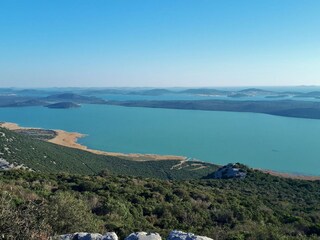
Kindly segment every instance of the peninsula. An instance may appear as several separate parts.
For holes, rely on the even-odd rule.
[[[170,101],[110,101],[106,104],[130,107],[166,108],[169,109],[198,110],[213,111],[247,112],[258,113],[263,113],[273,115],[288,117],[305,118],[316,119],[320,119],[320,102],[304,101],[283,100],[275,101],[241,101],[219,100],[174,100]]]

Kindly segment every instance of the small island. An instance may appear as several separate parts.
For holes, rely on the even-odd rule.
[[[81,105],[71,102],[57,102],[59,103],[50,104],[46,106],[47,108],[60,109],[78,108],[82,106]]]

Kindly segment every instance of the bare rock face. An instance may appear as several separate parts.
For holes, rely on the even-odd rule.
[[[139,232],[135,232],[137,233],[131,233],[127,238],[126,236],[125,240],[161,240],[161,236],[157,233],[153,233]]]
[[[104,235],[99,234],[95,233],[91,233],[79,232],[81,233],[67,234],[59,236],[58,240],[118,240],[118,236],[113,232],[109,232]]]
[[[238,178],[245,178],[246,176],[246,172],[245,172],[241,169],[237,168],[235,164],[230,163],[230,164],[224,166],[218,169],[214,174],[214,178],[217,179],[221,179]]]
[[[107,232],[104,236],[104,240],[118,240],[118,237],[116,233],[114,232]]]
[[[213,240],[213,239],[203,236],[199,236],[192,233],[187,233],[180,231],[175,230],[171,232],[168,237],[167,240]]]

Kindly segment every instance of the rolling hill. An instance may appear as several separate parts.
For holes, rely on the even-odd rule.
[[[76,108],[81,107],[81,105],[71,102],[57,102],[59,103],[50,104],[45,107],[50,108],[65,109],[72,108]]]

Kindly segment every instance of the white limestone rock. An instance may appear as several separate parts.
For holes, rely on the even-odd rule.
[[[104,235],[99,234],[95,233],[90,233],[80,232],[78,233],[70,234],[60,235],[58,239],[61,240],[118,240],[118,236],[113,232],[109,232]]]
[[[0,158],[0,170],[8,170],[14,168],[14,166],[15,165],[11,164],[4,159],[2,158]]]
[[[108,232],[102,237],[104,237],[103,240],[118,240],[118,237],[116,233],[114,232]]]
[[[161,240],[161,236],[157,233],[138,232],[134,233],[131,233],[127,238],[126,236],[125,240]]]
[[[173,230],[169,235],[167,239],[168,240],[213,240],[213,239],[203,236],[199,236],[192,233],[186,233],[181,231],[175,230]]]

